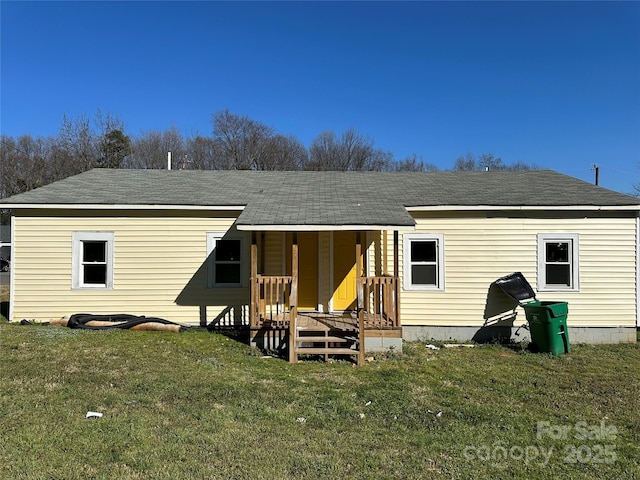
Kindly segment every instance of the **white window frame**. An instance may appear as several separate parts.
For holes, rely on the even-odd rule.
[[[231,235],[226,232],[207,232],[207,288],[234,288],[243,287],[245,283],[246,271],[246,263],[245,240],[241,235]],[[217,240],[235,240],[240,242],[240,260],[237,262],[240,267],[240,283],[215,283],[215,270],[216,264],[213,253]]]
[[[114,232],[98,232],[72,232],[72,289],[106,290],[114,289],[113,271],[114,257]],[[85,283],[84,279],[83,256],[84,247],[83,245],[85,241],[102,241],[106,242],[106,256],[105,260],[106,268],[106,282],[102,284]]]
[[[444,236],[443,234],[422,233],[420,234],[405,234],[403,240],[403,279],[404,289],[410,291],[445,291]],[[412,262],[411,257],[411,244],[415,241],[431,241],[436,242],[437,256],[436,267],[438,283],[435,285],[413,284],[411,276],[412,268],[412,264],[423,264],[420,262]]]
[[[541,233],[537,235],[537,254],[538,258],[537,275],[537,290],[541,292],[568,291],[579,291],[580,284],[579,281],[579,235],[574,233]],[[570,243],[569,254],[569,259],[571,284],[566,286],[555,284],[547,284],[546,275],[546,244],[555,242]]]

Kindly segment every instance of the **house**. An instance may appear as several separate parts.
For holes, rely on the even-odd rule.
[[[81,312],[101,314],[124,313],[161,317],[181,323],[223,328],[249,328],[252,342],[266,348],[288,348],[293,361],[302,353],[347,353],[401,347],[403,339],[483,339],[511,335],[525,322],[521,308],[490,284],[496,279],[517,270],[523,273],[543,300],[568,301],[571,342],[634,342],[638,323],[639,200],[552,171],[432,172],[300,172],[124,170],[97,169],[0,201],[1,206],[12,209],[13,242],[10,319],[44,321]]]
[[[7,259],[11,259],[11,236],[10,225],[0,225],[0,257]]]

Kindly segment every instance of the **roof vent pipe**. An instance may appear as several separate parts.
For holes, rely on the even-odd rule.
[[[171,170],[171,151],[168,152],[167,161],[167,169],[170,170]]]

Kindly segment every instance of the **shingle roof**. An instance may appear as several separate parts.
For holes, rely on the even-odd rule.
[[[283,172],[95,169],[22,194],[0,200],[0,204],[34,207],[47,205],[148,206],[245,207],[238,220],[238,225],[308,225],[369,225],[412,226],[414,222],[405,207],[595,207],[640,207],[640,200],[548,170],[475,172],[322,172],[288,171]]]

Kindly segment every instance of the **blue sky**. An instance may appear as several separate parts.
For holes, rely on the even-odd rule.
[[[225,108],[273,127],[280,133],[294,135],[307,146],[322,130],[340,133],[351,126],[374,140],[376,147],[391,152],[399,159],[414,154],[444,170],[452,167],[456,158],[467,153],[492,153],[509,163],[522,160],[593,182],[592,164],[599,164],[601,186],[628,193],[640,179],[640,2],[371,2],[258,2],[0,2],[1,26],[0,131],[7,135],[56,135],[63,117],[94,116],[97,110],[121,117],[129,135],[176,126],[186,135],[211,133],[211,115]]]

